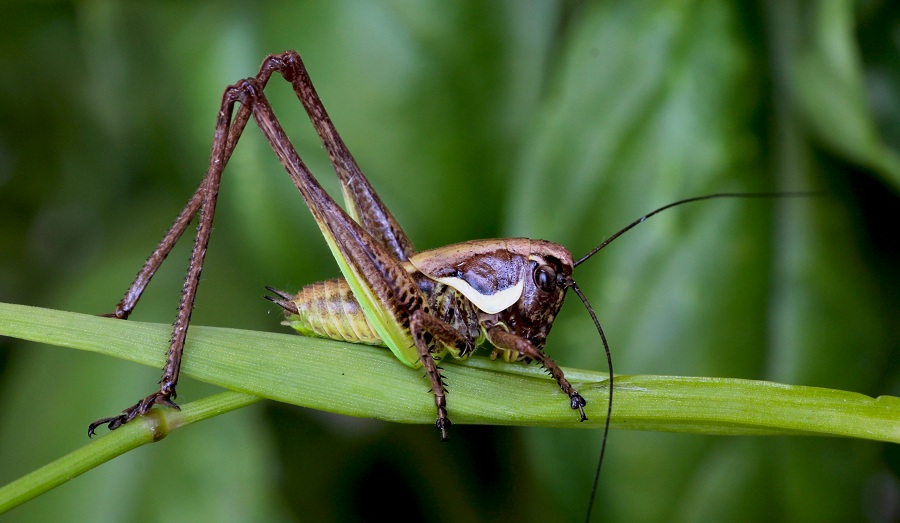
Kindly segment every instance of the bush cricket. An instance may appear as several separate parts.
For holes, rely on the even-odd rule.
[[[329,118],[298,53],[291,51],[266,57],[257,75],[226,88],[217,119],[209,169],[187,205],[148,259],[110,317],[128,319],[150,280],[193,219],[199,214],[198,227],[159,389],[116,416],[97,420],[89,425],[89,437],[103,424],[112,431],[157,405],[179,408],[174,401],[183,351],[212,225],[222,173],[251,115],[255,120],[310,209],[344,277],[310,285],[294,295],[267,287],[276,296],[265,296],[284,310],[287,324],[302,334],[387,346],[402,363],[413,368],[423,367],[429,379],[437,415],[435,424],[443,441],[447,439],[450,425],[445,385],[438,362],[444,357],[465,358],[486,342],[493,346],[491,357],[528,363],[535,360],[548,371],[582,422],[586,420],[585,401],[543,347],[569,287],[579,296],[593,320],[605,351],[610,374],[604,433],[588,513],[589,518],[608,436],[614,389],[613,368],[608,342],[593,310],[571,275],[574,269],[624,233],[659,212],[684,203],[723,197],[775,197],[802,193],[719,193],[680,200],[652,211],[620,230],[577,261],[563,246],[548,241],[522,238],[475,240],[421,252],[414,251],[411,242],[363,174]],[[274,72],[280,74],[291,84],[326,149],[338,177],[347,210],[343,210],[316,181],[285,134],[262,90]]]

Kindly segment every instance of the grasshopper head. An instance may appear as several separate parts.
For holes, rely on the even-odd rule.
[[[573,269],[573,259],[568,250],[557,244],[542,240],[528,240],[528,259],[523,280],[523,291],[518,301],[511,307],[500,313],[501,320],[514,333],[529,340],[536,348],[542,349],[557,314],[563,303],[567,288],[566,282],[570,280]]]

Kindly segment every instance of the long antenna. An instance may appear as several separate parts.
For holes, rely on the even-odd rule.
[[[592,488],[585,519],[586,522],[589,522],[598,485],[608,437],[613,401],[614,380],[611,353],[606,336],[592,307],[586,297],[580,290],[575,281],[570,276],[566,281],[566,286],[571,287],[581,300],[591,317],[601,338],[606,355],[609,374],[609,378],[608,383],[609,387],[607,411],[601,448]]]
[[[820,191],[797,191],[795,192],[744,193],[717,193],[701,196],[683,199],[661,207],[643,216],[621,229],[581,258],[574,262],[575,268],[611,243],[623,234],[651,217],[663,211],[683,204],[700,201],[719,198],[772,198],[795,197],[808,197],[824,194]]]
[[[653,216],[667,209],[687,203],[719,198],[766,198],[807,197],[823,195],[823,191],[794,191],[792,192],[743,193],[716,193],[679,200],[654,210],[625,226],[575,262],[574,266],[576,267],[590,258],[626,232]],[[599,457],[585,519],[586,523],[589,523],[595,498],[599,483],[600,474],[606,448],[612,410],[613,392],[613,369],[611,353],[607,339],[592,307],[573,279],[568,277],[565,284],[577,294],[587,309],[599,333],[605,350],[609,372],[609,398],[603,438]]]

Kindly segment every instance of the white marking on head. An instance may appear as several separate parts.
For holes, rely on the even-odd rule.
[[[507,309],[517,302],[522,295],[524,288],[524,281],[520,279],[518,283],[515,285],[489,295],[482,294],[472,287],[469,283],[462,279],[454,277],[445,277],[443,278],[436,278],[437,281],[455,289],[461,293],[474,304],[477,308],[486,313],[493,314]]]

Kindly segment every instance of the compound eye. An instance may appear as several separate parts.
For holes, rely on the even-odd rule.
[[[547,265],[542,265],[537,267],[534,273],[534,281],[537,286],[544,291],[550,293],[556,290],[556,274],[553,268]]]

